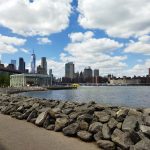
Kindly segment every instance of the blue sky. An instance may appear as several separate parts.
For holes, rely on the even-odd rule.
[[[125,0],[110,0],[109,2],[104,0],[55,0],[57,1],[49,0],[34,0],[32,3],[28,0],[8,0],[6,1],[0,0],[0,54],[2,63],[6,64],[10,62],[11,59],[16,59],[18,64],[19,57],[23,57],[26,61],[26,65],[30,70],[30,59],[31,53],[34,49],[37,59],[37,65],[39,65],[41,56],[47,56],[48,68],[52,68],[55,76],[60,77],[64,76],[64,64],[69,61],[74,61],[76,71],[82,71],[85,67],[90,66],[94,69],[99,69],[101,75],[106,75],[109,73],[119,76],[125,75],[129,76],[138,75],[147,75],[150,65],[150,61],[149,57],[150,53],[150,18],[149,20],[150,12],[150,2],[147,0]]]

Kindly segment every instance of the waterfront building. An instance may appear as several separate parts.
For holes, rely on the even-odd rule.
[[[68,78],[73,79],[74,78],[74,74],[75,70],[74,71],[74,66],[73,62],[69,62],[65,64],[65,77]]]
[[[36,56],[33,50],[33,53],[31,55],[31,72],[32,74],[36,73]]]
[[[85,80],[87,78],[92,78],[92,71],[91,67],[88,67],[84,69],[84,76]]]
[[[5,68],[12,70],[15,70],[15,68],[14,64],[7,64],[9,65]]]
[[[19,59],[19,65],[18,70],[23,73],[25,72],[25,63],[23,58],[21,56]]]
[[[51,77],[50,79],[49,75],[35,74],[14,74],[16,75],[11,75],[10,78],[10,86],[13,87],[17,87],[32,86],[39,86],[46,87],[50,86],[52,82],[51,81]]]
[[[99,69],[94,69],[94,77],[99,77]]]
[[[47,74],[47,64],[46,57],[42,57],[41,60],[41,68],[43,68],[43,74]]]
[[[9,64],[13,64],[15,69],[16,69],[16,60],[11,60],[11,63]]]

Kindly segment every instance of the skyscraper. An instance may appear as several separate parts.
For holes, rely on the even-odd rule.
[[[25,71],[25,63],[23,58],[21,56],[19,59],[19,65],[18,70],[22,72],[23,74]]]
[[[94,77],[99,77],[99,69],[94,69]]]
[[[15,69],[16,69],[16,60],[11,60],[11,63],[9,64],[13,64]]]
[[[34,50],[31,56],[31,73],[35,74],[36,72],[36,56],[34,52]]]
[[[47,74],[47,64],[46,57],[42,57],[41,60],[41,67],[43,70],[43,74]]]
[[[92,70],[89,66],[88,68],[85,68],[84,71],[84,76],[85,80],[87,78],[92,78]]]
[[[65,77],[68,78],[73,79],[74,77],[74,71],[75,73],[74,69],[74,65],[73,62],[69,62],[65,64]]]

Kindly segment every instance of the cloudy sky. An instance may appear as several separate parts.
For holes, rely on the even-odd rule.
[[[85,67],[90,66],[94,69],[99,69],[102,76],[110,73],[119,76],[126,75],[130,76],[137,75],[147,75],[150,67],[150,0],[74,0],[6,0],[8,1],[0,0],[0,58],[3,64],[10,63],[10,59],[16,59],[18,64],[19,57],[24,57],[28,68],[30,64],[30,56],[33,50],[35,51],[37,59],[37,65],[38,65],[42,56],[47,56],[48,68],[52,68],[55,76],[60,77],[64,76],[64,64],[69,61],[73,61],[75,64],[75,71],[82,71]]]

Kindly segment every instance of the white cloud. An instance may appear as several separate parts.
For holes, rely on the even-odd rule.
[[[11,37],[0,34],[0,54],[7,53],[14,53],[18,51],[18,47],[24,45],[26,41],[27,40],[15,37]]]
[[[68,27],[69,21],[69,17],[71,13],[71,2],[72,0],[35,0],[31,3],[29,0],[11,0],[3,1],[5,0],[0,0],[0,25],[1,25],[8,28],[12,30],[12,32],[26,36],[41,35],[41,36],[48,35],[52,34],[53,33],[59,32],[63,30]]]
[[[46,37],[41,37],[43,38],[37,38],[38,44],[51,44],[53,42]]]
[[[116,37],[124,37],[126,38],[130,36],[139,36],[150,33],[150,18],[149,20],[150,12],[150,1],[148,0],[108,0],[110,1],[104,0],[78,0],[78,9],[80,13],[78,20],[78,21],[82,27],[90,29],[100,29],[105,30],[108,35]]]
[[[120,49],[123,45],[119,43],[116,41],[106,38],[94,38],[94,33],[92,32],[79,33],[81,32],[78,33],[73,33],[69,34],[70,40],[71,38],[71,43],[68,44],[65,48],[63,53],[61,53],[60,58],[62,61],[63,62],[72,61],[75,63],[76,71],[80,71],[84,69],[85,67],[90,66],[94,69],[96,68],[100,69],[100,72],[104,74],[112,73],[116,73],[115,74],[122,69],[123,69],[126,67],[126,63],[123,61],[127,59],[127,56],[112,56],[110,55],[112,51],[115,52]]]
[[[129,53],[139,53],[147,55],[150,55],[150,36],[146,35],[147,36],[143,36],[139,37],[138,41],[134,42],[133,41],[127,45],[127,46],[124,50],[124,52]]]
[[[29,50],[25,49],[26,48],[21,48],[20,50],[25,53],[29,54]]]

